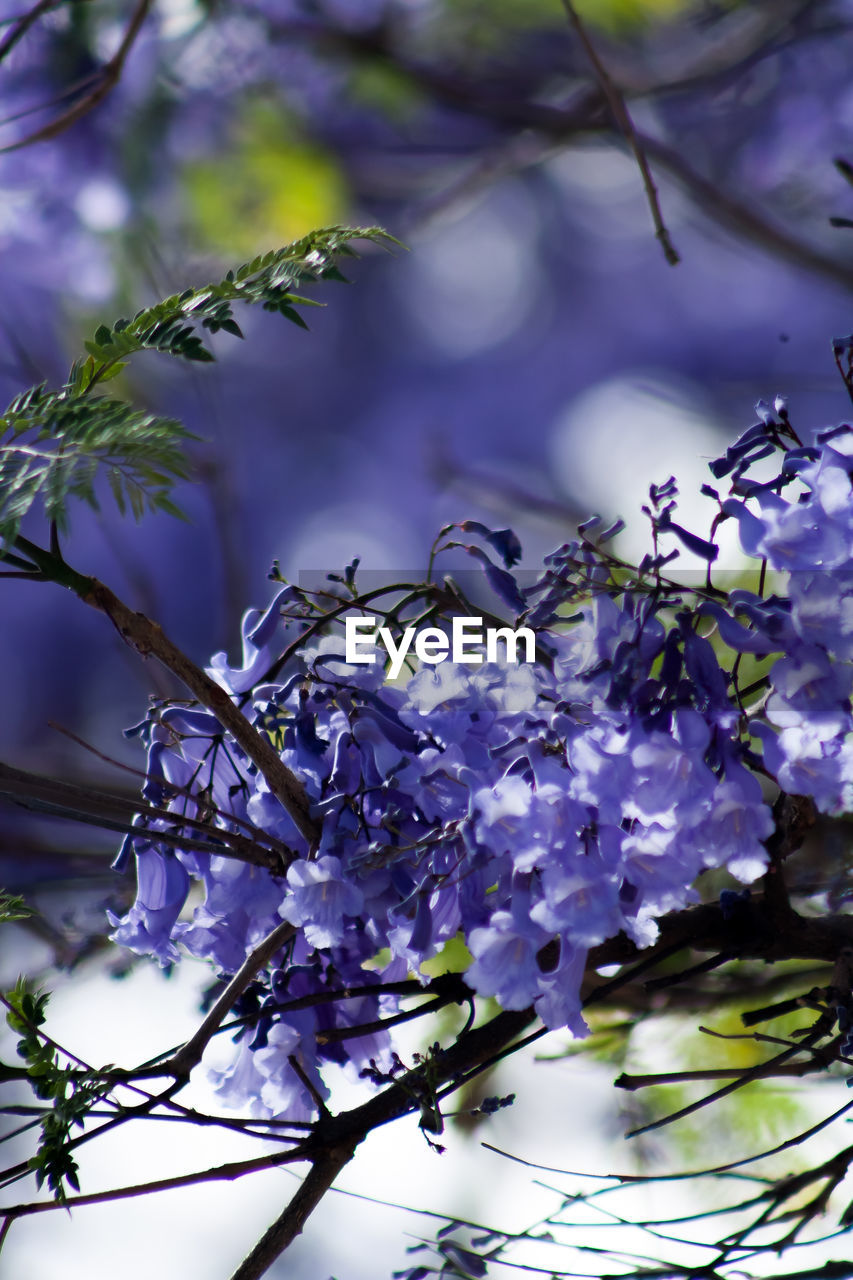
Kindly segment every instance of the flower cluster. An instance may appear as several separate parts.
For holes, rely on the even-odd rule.
[[[829,811],[845,806],[853,778],[850,659],[853,654],[853,430],[844,426],[804,448],[793,437],[784,405],[776,405],[712,467],[733,480],[715,523],[737,518],[745,551],[779,574],[777,593],[717,590],[710,580],[692,593],[666,577],[661,541],[670,533],[712,563],[717,547],[674,523],[675,483],[649,490],[656,551],[632,572],[609,548],[613,532],[592,521],[547,560],[542,576],[523,590],[510,572],[521,551],[514,536],[469,521],[455,527],[480,540],[470,551],[505,604],[515,601],[537,636],[537,662],[481,661],[424,664],[391,683],[382,664],[347,663],[342,622],[359,604],[352,565],[334,596],[285,586],[265,612],[246,615],[240,666],[217,654],[209,670],[305,787],[319,839],[310,846],[265,779],[206,710],[175,704],[157,707],[139,729],[149,749],[145,798],[162,812],[126,841],[121,860],[135,853],[139,893],[126,918],[114,921],[116,941],[170,964],[183,948],[229,975],[282,919],[294,927],[293,939],[244,998],[245,1031],[234,1063],[218,1076],[223,1097],[262,1112],[306,1119],[326,1091],[321,1066],[330,1060],[360,1071],[391,1053],[382,1020],[394,1014],[399,988],[453,940],[464,940],[466,986],[509,1010],[533,1007],[547,1026],[585,1034],[580,992],[589,949],[622,931],[640,947],[654,941],[659,916],[697,900],[695,881],[708,869],[724,868],[742,883],[762,874],[773,829],[771,781]],[[461,593],[426,584],[389,588],[388,625],[399,627],[425,613],[447,625],[466,605]],[[222,831],[223,854],[174,847],[188,815]],[[281,859],[281,870],[233,857],[226,833],[244,832]],[[751,481],[752,465],[771,456],[782,465],[769,481]],[[756,671],[749,707],[737,672],[746,654]],[[193,881],[200,889],[191,911],[186,904]]]
[[[748,554],[765,559],[772,569],[787,574],[787,596],[753,614],[754,629],[765,638],[767,651],[783,652],[770,673],[770,693],[766,705],[767,724],[758,726],[764,745],[765,762],[784,791],[812,796],[820,809],[829,812],[851,808],[853,775],[850,736],[853,725],[850,704],[853,645],[853,507],[850,496],[850,472],[853,465],[853,431],[846,425],[820,434],[815,446],[788,451],[777,484],[747,493],[754,501],[750,509],[745,498],[730,498],[723,507],[739,521],[742,545]],[[787,495],[793,483],[797,493]]]

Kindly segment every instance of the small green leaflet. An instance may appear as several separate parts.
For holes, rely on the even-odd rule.
[[[84,344],[93,360],[106,365],[142,350],[155,349],[189,361],[208,362],[215,358],[196,331],[198,324],[210,333],[225,332],[237,337],[243,336],[233,314],[232,303],[259,304],[266,310],[277,312],[301,327],[307,327],[297,308],[322,304],[293,291],[318,280],[346,281],[335,262],[341,256],[357,257],[351,241],[361,240],[388,245],[400,243],[379,228],[331,228],[323,228],[284,248],[261,255],[226,274],[223,280],[175,295],[137,313],[131,320],[121,319],[110,328],[100,325],[91,341]]]
[[[124,401],[98,394],[101,385],[116,377],[135,353],[151,349],[197,363],[215,360],[197,330],[243,337],[233,314],[233,303],[258,304],[305,328],[299,307],[321,305],[294,290],[320,280],[345,280],[335,262],[342,256],[357,257],[352,241],[361,240],[389,246],[400,243],[379,228],[330,228],[319,230],[292,244],[259,256],[226,274],[223,280],[170,297],[110,326],[99,324],[92,340],[84,343],[88,356],[75,362],[65,385],[59,391],[36,385],[17,396],[0,419],[0,542],[11,549],[24,518],[40,499],[46,516],[61,534],[68,531],[68,502],[78,498],[97,510],[99,503],[99,481],[105,480],[122,515],[128,510],[138,519],[147,511],[161,510],[179,517],[182,513],[171,497],[174,486],[190,474],[183,447],[195,437],[176,420],[144,412]]]
[[[189,473],[181,445],[192,436],[178,421],[139,411],[125,401],[90,395],[75,396],[66,389],[58,393],[35,387],[13,401],[3,418],[4,437],[0,442],[0,538],[13,542],[21,521],[39,497],[46,515],[63,534],[68,528],[68,499],[79,498],[98,509],[97,478],[104,473],[120,511],[130,510],[138,520],[146,509],[180,514],[170,496],[174,484]]]
[[[26,903],[25,899],[17,895],[9,893],[4,889],[0,889],[0,923],[28,918],[35,914],[34,910]]]

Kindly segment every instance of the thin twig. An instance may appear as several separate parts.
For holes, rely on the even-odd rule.
[[[246,833],[251,844],[264,843],[281,855],[285,860],[285,865],[296,856],[290,848],[270,832],[265,831],[234,813],[223,810],[212,804],[208,796],[205,800],[205,811],[239,827]],[[57,722],[47,721],[48,727],[57,731],[105,763],[130,775],[144,783],[150,779],[146,770],[136,768],[120,761],[100,751],[80,736]],[[170,781],[168,789],[171,796],[185,798],[198,804],[199,794],[191,790],[190,786],[180,786]],[[176,813],[175,817],[205,831],[220,830],[210,823],[190,818],[181,813]],[[229,840],[233,833],[226,831]]]
[[[597,53],[577,13],[571,0],[562,0],[563,6],[574,30],[584,48],[609,107],[633,154],[641,174],[656,236],[660,242],[667,262],[674,266],[680,262],[680,257],[673,245],[661,211],[657,190],[640,137],[635,128],[622,92],[612,79]]]
[[[152,0],[139,0],[118,49],[111,59],[105,63],[93,88],[47,124],[15,142],[0,148],[0,154],[16,151],[39,142],[50,140],[60,135],[95,108],[105,99],[118,83],[126,61],[152,5]]]
[[[845,289],[853,288],[853,266],[840,259],[837,253],[824,252],[769,221],[762,210],[741,201],[692,168],[676,150],[635,130],[636,138],[644,155],[659,168],[669,173],[706,217],[770,254]],[[599,135],[613,131],[586,92],[567,104],[557,105],[537,100],[515,100],[504,94],[483,92],[480,85],[459,80],[425,66],[395,58],[395,68],[426,93],[455,110],[493,122],[503,129],[532,130],[556,141],[560,146],[581,135]],[[287,29],[280,25],[271,35],[289,39],[302,37],[320,43],[333,42],[349,55],[364,50],[358,39],[327,27],[287,24]],[[391,51],[374,43],[365,52],[391,60]],[[659,86],[648,86],[638,91],[645,96],[655,96]],[[662,85],[659,92],[668,92],[669,85]]]
[[[69,1209],[130,1198],[212,1181],[234,1180],[252,1173],[290,1163],[297,1163],[305,1160],[292,1150],[272,1153],[241,1161],[234,1161],[204,1170],[98,1192],[67,1196],[64,1202],[56,1200],[46,1200],[23,1203],[4,1208],[0,1212],[10,1222],[19,1218],[61,1209]]]
[[[53,9],[60,7],[62,0],[41,0],[28,12],[22,15],[14,24],[0,43],[0,60],[1,62],[35,22],[42,16]]]
[[[710,1094],[668,1115],[629,1131],[626,1137],[635,1137],[662,1127],[683,1118],[733,1092],[751,1082],[775,1074],[778,1067],[805,1047],[809,1047],[808,1041],[785,1050],[766,1062],[744,1071],[735,1080]]]
[[[630,1075],[623,1073],[614,1082],[614,1087],[632,1091],[650,1087],[695,1081],[732,1079],[740,1076],[742,1069],[736,1066],[720,1068],[709,1068],[643,1075]],[[803,1063],[783,1065],[764,1073],[764,1077],[769,1078],[791,1077],[798,1078],[825,1068],[826,1064],[820,1061],[820,1056],[816,1054],[813,1058]]]
[[[288,1063],[295,1074],[312,1099],[321,1118],[327,1118],[331,1115],[324,1098],[303,1068],[295,1054],[288,1054]]]
[[[705,216],[776,257],[808,271],[848,290],[853,286],[853,266],[842,260],[837,253],[825,253],[769,221],[763,213],[729,194],[714,181],[697,172],[679,152],[665,143],[641,133],[639,138],[646,153],[686,191]]]
[[[341,1042],[347,1040],[383,1032],[389,1028],[428,1014],[435,1012],[449,1003],[457,1003],[457,998],[452,995],[441,994],[431,1001],[410,1010],[406,1010],[390,1016],[359,1025],[334,1027],[317,1032],[315,1037],[317,1044],[322,1045]]]
[[[853,1109],[853,1101],[849,1101],[815,1124],[776,1145],[749,1156],[727,1163],[695,1170],[680,1171],[666,1174],[626,1174],[618,1173],[596,1174],[546,1165],[522,1158],[487,1142],[482,1142],[481,1146],[494,1152],[502,1157],[536,1170],[568,1176],[581,1177],[618,1184],[649,1183],[680,1181],[710,1177],[730,1177],[751,1181],[767,1181],[756,1175],[735,1172],[749,1164],[769,1159],[804,1143]]]
[[[191,850],[234,859],[265,868],[275,874],[282,875],[295,856],[292,852],[281,853],[264,847],[258,839],[216,827],[199,819],[124,797],[94,790],[90,787],[61,781],[17,769],[0,761],[0,797],[10,799],[23,807],[93,826],[173,846],[184,851]],[[134,818],[172,823],[169,829],[152,829],[134,824]],[[199,836],[187,835],[186,828],[199,832]]]

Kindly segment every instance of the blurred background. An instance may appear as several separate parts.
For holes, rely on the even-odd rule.
[[[193,369],[146,354],[114,386],[140,404],[181,418],[196,435],[193,481],[177,494],[190,522],[152,517],[136,528],[110,511],[77,513],[65,555],[156,619],[197,662],[222,649],[237,657],[241,612],[270,600],[269,566],[276,557],[285,575],[338,569],[358,555],[366,568],[421,574],[436,530],[448,520],[474,518],[516,529],[532,567],[592,511],[625,517],[624,553],[642,554],[645,490],[674,472],[685,495],[706,479],[705,463],[754,420],[755,400],[787,394],[792,421],[804,437],[849,415],[850,401],[832,360],[831,337],[853,329],[853,2],[832,0],[576,0],[589,39],[625,102],[658,190],[661,216],[681,262],[667,263],[635,156],[560,0],[41,0],[0,0],[0,400],[36,382],[60,383],[95,327],[325,224],[381,224],[408,247],[390,254],[371,249],[345,269],[352,283],[318,285],[308,334],[265,313],[240,315],[247,342],[217,342],[218,363]],[[72,780],[132,789],[134,784],[60,731],[66,729],[121,762],[142,763],[120,731],[143,717],[149,692],[167,693],[162,675],[124,647],[107,623],[55,588],[0,582],[0,753],[7,763]],[[77,964],[109,901],[122,898],[106,870],[113,837],[86,829],[68,831],[0,802],[0,882],[36,897],[48,917],[32,929],[15,928],[7,969]],[[709,510],[689,504],[685,523],[705,534]]]

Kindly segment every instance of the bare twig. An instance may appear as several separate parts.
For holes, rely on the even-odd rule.
[[[313,1159],[313,1167],[298,1193],[233,1276],[231,1280],[257,1280],[301,1231],[307,1218],[331,1186],[336,1176],[352,1157],[358,1145],[373,1130],[411,1112],[416,1105],[413,1100],[422,1081],[421,1068],[415,1068],[363,1104],[339,1116],[328,1116],[318,1121],[314,1136],[300,1147],[302,1158]],[[536,1018],[535,1011],[529,1010],[502,1012],[488,1022],[465,1033],[449,1048],[432,1059],[436,1097],[442,1085],[456,1083],[492,1060],[497,1052],[512,1051],[519,1047],[518,1037]]]
[[[807,1039],[804,1042],[788,1048],[766,1062],[741,1072],[737,1077],[728,1084],[698,1100],[681,1108],[675,1112],[630,1131],[626,1136],[630,1138],[655,1130],[685,1117],[746,1085],[752,1081],[777,1074],[778,1066],[810,1045]]]
[[[457,1002],[457,996],[450,994],[442,994],[427,1003],[399,1013],[367,1023],[353,1026],[332,1027],[322,1031],[318,1031],[315,1038],[317,1043],[322,1045],[341,1042],[351,1039],[382,1032],[389,1028],[437,1011],[448,1004]]]
[[[771,222],[762,213],[726,192],[714,181],[697,173],[677,150],[647,135],[639,135],[642,146],[649,157],[681,186],[706,216],[746,240],[779,258],[849,290],[853,287],[853,266],[840,260],[837,254],[824,253]]]
[[[613,1086],[630,1091],[635,1091],[645,1088],[704,1080],[724,1080],[739,1077],[742,1069],[736,1066],[720,1068],[712,1068],[689,1070],[642,1075],[630,1075],[623,1073],[614,1082]],[[818,1070],[824,1069],[827,1063],[820,1060],[823,1055],[815,1052],[812,1058],[803,1063],[783,1065],[763,1073],[763,1077],[770,1078],[792,1077],[799,1078]]]
[[[657,190],[640,137],[635,128],[622,93],[612,79],[597,53],[579,17],[571,0],[562,0],[563,6],[574,30],[584,48],[609,107],[633,154],[642,177],[647,200],[654,224],[656,236],[660,242],[667,262],[674,266],[680,262],[680,257],[673,245],[661,211]]]
[[[152,830],[147,833],[151,840],[179,848],[232,858],[282,874],[295,854],[265,847],[263,832],[256,838],[214,826],[203,820],[158,807],[146,805],[144,801],[97,791],[88,786],[64,782],[18,769],[0,762],[0,798],[7,798],[24,807],[127,835],[145,836],[147,828],[134,824],[134,818],[172,823],[174,828]],[[198,834],[187,834],[187,829]]]
[[[329,1118],[330,1114],[324,1098],[303,1068],[295,1054],[288,1054],[288,1062],[292,1070],[308,1093],[315,1105],[321,1118]]]
[[[4,59],[11,50],[23,37],[42,15],[60,6],[63,0],[40,0],[29,12],[22,15],[9,30],[0,44],[0,62]]]
[[[7,1225],[16,1219],[59,1209],[68,1209],[132,1198],[212,1181],[233,1180],[256,1172],[290,1163],[297,1163],[305,1158],[292,1151],[280,1151],[251,1159],[230,1162],[203,1170],[97,1192],[67,1196],[64,1203],[57,1200],[43,1200],[17,1204],[0,1210],[0,1215],[5,1216]]]
[[[223,819],[227,823],[238,827],[246,833],[252,845],[259,841],[280,853],[287,864],[294,856],[293,851],[273,834],[262,830],[233,812],[223,810],[214,805],[207,795],[204,806],[205,812]],[[48,721],[48,725],[105,763],[144,782],[148,781],[148,773],[120,761],[100,751],[79,735],[54,721]],[[172,781],[169,785],[169,793],[197,803],[200,796],[188,786],[179,786]],[[188,818],[183,814],[175,814],[177,818],[206,830],[211,830],[211,824]]]
[[[0,148],[0,154],[15,151],[40,142],[50,140],[60,135],[95,108],[105,99],[118,83],[128,56],[137,38],[151,7],[152,0],[139,0],[117,51],[102,67],[93,88],[75,101],[63,112],[45,125],[12,143]]]

